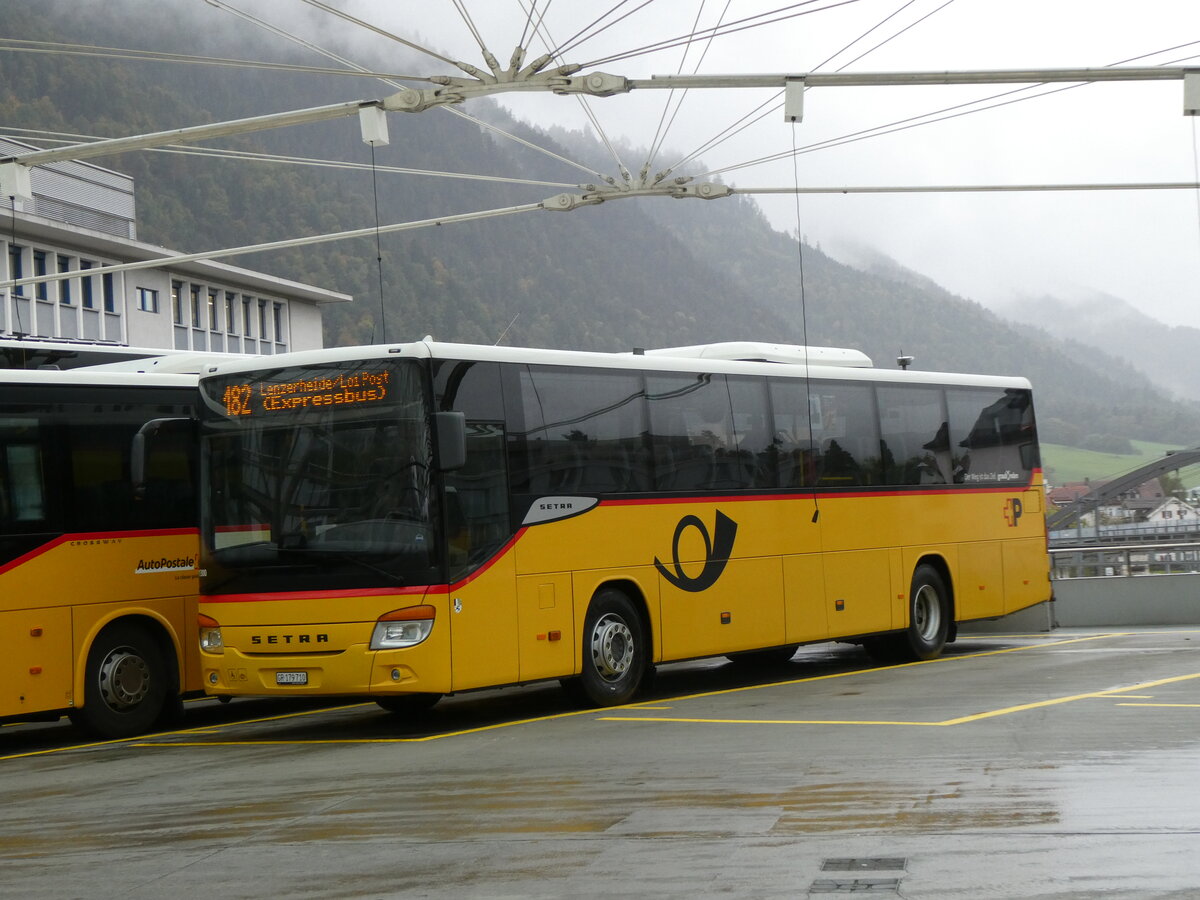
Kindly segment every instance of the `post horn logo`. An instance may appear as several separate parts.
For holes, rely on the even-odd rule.
[[[704,523],[696,515],[688,515],[679,520],[674,533],[672,551],[674,572],[670,571],[656,556],[653,563],[661,575],[674,586],[687,592],[701,592],[712,586],[721,576],[728,562],[734,543],[738,526],[735,521],[717,510],[715,522],[714,535],[710,535]],[[704,542],[705,550],[704,566],[699,575],[692,577],[684,572],[679,552],[680,540],[685,530],[690,527],[696,529]]]

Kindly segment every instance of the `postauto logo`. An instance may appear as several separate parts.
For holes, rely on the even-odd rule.
[[[189,556],[171,558],[165,557],[153,559],[139,559],[134,574],[155,574],[169,572],[194,570],[196,566],[196,558]]]

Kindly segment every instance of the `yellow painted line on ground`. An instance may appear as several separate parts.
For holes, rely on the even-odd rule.
[[[670,722],[675,720],[665,717],[649,717],[599,716],[600,711],[592,709],[560,713],[417,737],[361,739],[203,741],[170,741],[151,742],[152,739],[220,733],[212,730],[291,719],[372,705],[366,702],[232,722],[218,726],[210,726],[107,741],[101,741],[0,756],[0,761],[120,744],[141,748],[186,747],[216,747],[268,745],[421,743],[583,715],[597,715],[597,721],[639,721]],[[875,667],[698,693],[669,698],[673,703],[756,690],[796,685],[889,670],[936,664],[945,664],[1005,654],[1148,633],[1144,632],[1107,632],[1023,646],[959,655],[882,667]],[[1098,692],[983,713],[971,717],[943,722],[906,722],[839,720],[753,720],[677,719],[681,722],[748,724],[879,724],[906,725],[926,727],[953,724],[1084,698],[1105,696],[1112,692]],[[1115,690],[1132,690],[1189,678],[1200,677],[1200,673]],[[674,707],[649,707],[632,704],[605,711],[670,709]],[[1155,632],[1162,634],[1192,633],[1183,631]]]
[[[148,748],[183,747],[247,746],[270,745],[369,744],[421,743],[485,732],[505,728],[579,716],[597,714],[598,710],[584,709],[523,719],[500,722],[477,727],[416,737],[378,738],[263,740],[182,742],[166,741],[133,745]],[[231,727],[246,723],[229,723]],[[185,732],[177,732],[173,734],[185,734]]]
[[[1124,696],[1127,692],[1200,678],[1200,672],[1186,675],[1176,676],[1119,688],[1077,694],[1016,705],[940,721],[843,720],[801,720],[659,717],[611,716],[600,717],[599,721],[649,722],[681,724],[791,725],[878,725],[936,727],[945,727],[965,724],[1011,714],[1084,700]],[[1200,707],[1200,704],[1119,704],[1146,706],[1190,706]]]
[[[169,731],[118,739],[104,740],[0,756],[0,762],[8,760],[47,755],[75,750],[79,750],[123,744],[141,745],[133,742],[147,741],[154,738],[196,734],[215,733],[210,730],[215,726],[206,726],[178,731]],[[351,708],[368,704],[352,704],[343,706],[324,708],[230,723],[226,727],[243,724],[253,724]]]
[[[1200,709],[1200,703],[1117,703],[1117,707],[1171,707],[1177,709]]]

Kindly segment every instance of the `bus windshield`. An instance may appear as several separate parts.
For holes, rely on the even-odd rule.
[[[427,405],[420,365],[412,361],[361,362],[269,370],[205,381],[202,392],[203,470],[207,485],[201,520],[206,589],[229,593],[376,588],[430,584],[441,572]]]

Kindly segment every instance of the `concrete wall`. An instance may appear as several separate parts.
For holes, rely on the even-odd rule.
[[[1200,625],[1200,574],[1068,579],[1054,581],[1054,602],[1037,606],[991,622],[970,623],[961,627],[963,633],[1011,633],[1015,631],[1047,631],[1054,627],[1107,627],[1169,625]]]

